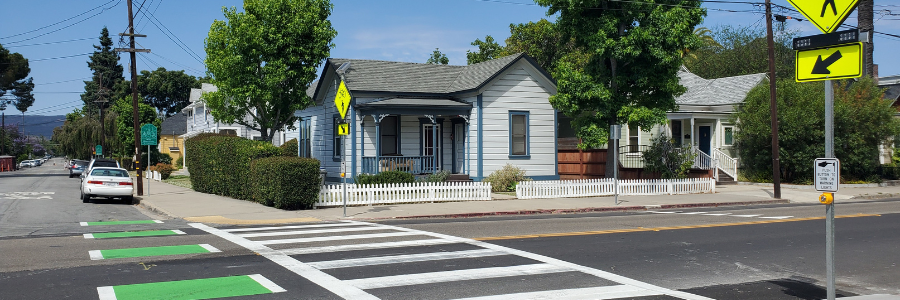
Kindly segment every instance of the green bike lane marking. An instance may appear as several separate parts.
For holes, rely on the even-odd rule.
[[[124,225],[139,224],[143,224],[164,223],[159,220],[132,220],[130,221],[111,221],[89,222],[80,222],[80,226],[91,226],[112,225]]]
[[[161,236],[176,235],[184,235],[185,233],[179,230],[150,230],[146,231],[117,232],[101,233],[92,233],[84,234],[84,239],[97,239],[116,238],[139,237]]]
[[[167,246],[132,248],[104,250],[93,250],[89,251],[90,260],[97,260],[121,258],[143,257],[154,256],[178,255],[183,254],[194,254],[220,252],[220,250],[208,244],[199,244],[195,245],[187,245]]]
[[[164,300],[210,299],[285,292],[286,290],[259,274],[246,275],[199,279],[150,283],[98,287],[99,300]]]

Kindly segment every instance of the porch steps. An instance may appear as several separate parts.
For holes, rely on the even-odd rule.
[[[447,182],[471,182],[473,181],[469,176],[468,174],[451,174],[447,180]]]
[[[725,173],[721,170],[717,170],[719,179],[716,183],[716,185],[736,185],[737,181],[733,178]]]

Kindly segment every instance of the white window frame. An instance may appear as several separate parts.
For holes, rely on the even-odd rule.
[[[722,128],[722,144],[720,144],[724,147],[732,147],[734,144],[735,125],[723,125]],[[732,141],[730,144],[726,143],[726,129],[731,129],[732,135]]]

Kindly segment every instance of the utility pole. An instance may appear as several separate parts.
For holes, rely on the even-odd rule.
[[[777,199],[781,199],[780,180],[780,160],[779,155],[778,132],[777,106],[776,95],[776,79],[774,59],[774,41],[772,25],[772,9],[771,0],[766,0],[766,15],[767,33],[768,55],[770,90],[770,110],[771,124],[772,146],[773,178],[773,197]]]
[[[866,75],[877,79],[874,69],[874,62],[873,58],[874,48],[874,42],[872,38],[874,33],[874,24],[873,20],[874,14],[874,0],[860,0],[857,8],[858,18],[858,28],[860,33],[867,32],[869,36],[868,41],[864,43],[864,75]]]
[[[134,30],[132,6],[132,0],[127,0],[128,10],[128,19],[129,25],[128,27],[129,33],[119,33],[120,36],[129,36],[130,40],[130,48],[115,48],[114,50],[118,52],[130,52],[130,65],[131,79],[132,97],[133,119],[134,136],[135,164],[135,168],[137,175],[137,196],[143,196],[143,181],[141,177],[141,165],[140,160],[142,156],[140,144],[140,117],[138,107],[137,93],[136,56],[136,52],[145,52],[149,53],[150,49],[135,49],[135,37],[146,37],[146,35],[135,34]]]
[[[100,119],[101,129],[101,139],[100,141],[101,149],[106,149],[105,138],[106,133],[105,130],[105,123],[103,110],[105,105],[108,101],[105,97],[107,90],[103,85],[102,76],[102,71],[99,75],[99,87],[97,95],[98,99],[92,102],[98,103]]]

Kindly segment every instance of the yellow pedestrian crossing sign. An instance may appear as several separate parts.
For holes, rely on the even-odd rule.
[[[812,23],[824,33],[830,33],[836,30],[846,19],[856,7],[859,0],[787,0]]]
[[[338,135],[341,136],[349,135],[349,131],[350,131],[349,127],[349,123],[339,123],[337,128],[338,130]]]
[[[343,80],[342,80],[336,93],[335,100],[335,104],[338,111],[342,119],[345,119],[350,103],[351,97],[347,88]]]
[[[862,73],[863,59],[861,42],[831,46],[807,50],[802,50],[796,51],[796,55],[795,78],[797,82],[819,81],[860,77]]]

